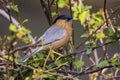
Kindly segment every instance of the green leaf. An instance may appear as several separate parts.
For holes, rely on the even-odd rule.
[[[97,67],[102,68],[110,64],[109,63],[107,60],[105,60],[101,62],[97,65]]]
[[[83,7],[84,7],[82,3],[81,2],[78,6],[79,13],[82,13],[83,9]]]
[[[58,66],[64,63],[65,62],[67,62],[63,59],[59,59],[61,60],[57,60],[56,59],[55,64]]]
[[[112,73],[107,74],[109,77],[111,77],[115,74]]]
[[[50,74],[42,74],[42,76],[41,74],[42,78],[49,78],[53,76]]]
[[[77,19],[79,12],[74,12],[73,15],[73,19],[76,20],[77,20]]]
[[[112,42],[114,41],[111,39],[107,39],[105,42],[107,43]]]
[[[26,43],[27,44],[31,43],[32,41],[28,36],[24,36],[22,39],[22,41]]]
[[[84,11],[89,10],[93,7],[89,5],[85,5],[84,7]]]
[[[22,27],[24,31],[26,34],[30,34],[32,32],[24,27]]]
[[[61,8],[65,7],[66,4],[64,0],[58,0],[58,7]]]
[[[54,12],[51,13],[52,17],[54,17],[54,16],[58,15],[58,13],[54,11]]]
[[[108,28],[108,34],[109,36],[113,36],[114,34],[114,32],[112,28]]]
[[[75,7],[71,7],[72,11],[74,12],[78,12],[78,9]]]
[[[99,12],[95,13],[93,13],[92,16],[94,19],[100,22],[103,22],[104,20],[101,13]]]
[[[104,33],[102,32],[98,33],[95,34],[95,35],[97,39],[102,39],[106,37]]]
[[[65,64],[72,62],[75,58],[75,56],[72,56],[68,58],[62,58],[58,60],[55,61],[55,65],[59,66],[60,65],[64,63]]]
[[[24,23],[28,22],[28,19],[26,19],[21,23],[25,24]]]
[[[28,62],[23,64],[27,64],[35,67],[37,67],[43,64],[43,59],[39,58],[33,58],[35,59],[31,58],[27,61]],[[35,62],[36,62],[36,63],[35,64]]]
[[[36,71],[35,73],[34,71],[34,75],[33,73],[32,78],[36,78],[41,75],[42,77],[43,70],[40,68],[39,67]]]
[[[16,36],[20,39],[22,39],[26,34],[30,34],[31,33],[30,30],[29,30],[24,27],[22,27],[18,29]]]
[[[95,28],[102,25],[103,23],[104,22],[100,22],[95,20],[90,20],[88,23],[88,25],[93,27],[94,28]]]
[[[11,8],[17,13],[19,13],[18,5],[12,5]]]
[[[82,25],[83,25],[85,21],[89,14],[89,12],[87,11],[85,11],[80,14],[79,15],[79,19]]]
[[[113,31],[113,29],[112,28],[108,28],[108,35],[112,41],[114,41],[118,40],[118,33]]]
[[[15,32],[19,31],[18,30],[17,27],[13,24],[11,23],[9,26],[9,30]]]
[[[43,59],[45,56],[45,54],[41,52],[41,54],[39,51],[37,54],[36,52],[36,57],[41,58],[39,59]]]
[[[30,77],[26,77],[25,80],[30,80]]]
[[[89,36],[87,35],[89,34],[85,33],[80,36],[80,37],[85,38]]]
[[[13,57],[8,55],[3,55],[5,56],[1,56],[5,59],[9,59],[7,60],[13,61]]]
[[[88,22],[88,26],[94,26],[95,22],[95,20],[91,20]]]
[[[3,74],[3,80],[7,80],[8,78],[7,74]]]
[[[77,69],[79,69],[84,66],[84,62],[82,61],[76,61],[75,64],[74,68]]]
[[[118,56],[112,58],[108,61],[112,64],[117,65],[119,63]]]
[[[40,64],[38,63],[34,63],[33,66],[35,67],[39,67]]]
[[[7,36],[8,41],[9,40],[12,40],[16,38],[16,36],[14,35],[9,35],[11,36]]]
[[[120,70],[120,62],[116,65],[115,65],[118,70]]]
[[[91,54],[92,52],[92,48],[89,49],[88,48],[86,54]]]

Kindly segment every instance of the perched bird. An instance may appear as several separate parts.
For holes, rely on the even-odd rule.
[[[72,17],[65,15],[61,15],[59,16],[54,20],[53,25],[49,28],[48,29],[36,42],[39,43],[41,43],[41,46],[37,46],[37,47],[33,49],[25,55],[22,59],[23,62],[27,61],[32,55],[39,51],[46,50],[50,49],[48,48],[57,49],[65,45],[69,40],[72,34]]]

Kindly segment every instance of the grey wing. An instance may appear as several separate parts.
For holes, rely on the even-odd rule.
[[[43,39],[47,45],[48,44],[54,42],[62,38],[66,35],[66,30],[63,28],[55,26],[50,27],[42,36],[41,39]]]
[[[66,35],[66,30],[60,27],[54,26],[50,27],[42,36],[43,37],[41,37],[36,41],[39,41],[43,39],[47,45],[48,44],[54,42],[62,38]],[[29,51],[28,54],[23,57],[22,60],[24,62],[28,60],[31,56],[31,54]],[[38,47],[34,49],[33,48],[32,53],[35,53],[43,49],[43,47]]]

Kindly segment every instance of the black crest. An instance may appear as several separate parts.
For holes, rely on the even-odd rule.
[[[53,25],[57,20],[61,19],[69,21],[72,20],[72,17],[71,17],[67,15],[61,15],[57,17],[53,22]]]

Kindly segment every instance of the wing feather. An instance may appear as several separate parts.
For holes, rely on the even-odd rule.
[[[57,41],[62,38],[66,35],[66,30],[60,27],[54,26],[51,27],[44,33],[40,39],[44,39],[42,40],[46,43],[44,44],[47,44]]]

